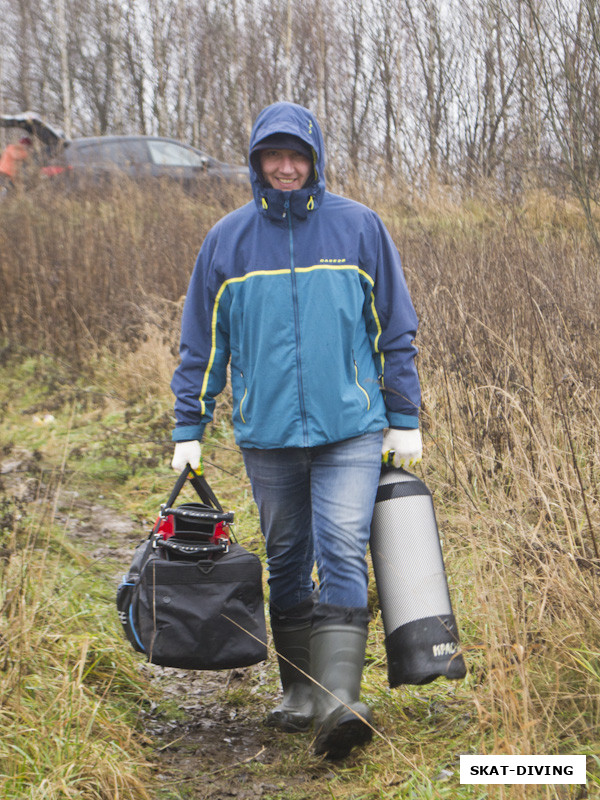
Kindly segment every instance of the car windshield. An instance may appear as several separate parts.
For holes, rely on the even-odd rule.
[[[207,158],[192,150],[171,142],[149,140],[148,145],[152,162],[157,165],[164,166],[181,166],[204,167],[207,162]]]

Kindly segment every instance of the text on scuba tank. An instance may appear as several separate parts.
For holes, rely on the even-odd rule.
[[[432,645],[433,657],[439,657],[453,655],[457,653],[458,647],[456,643],[450,642],[443,643]]]

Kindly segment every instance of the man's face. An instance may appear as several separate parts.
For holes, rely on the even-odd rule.
[[[294,150],[288,149],[267,149],[260,151],[260,164],[265,181],[272,187],[284,191],[290,191],[299,189],[303,187],[312,171],[312,163],[308,158]]]

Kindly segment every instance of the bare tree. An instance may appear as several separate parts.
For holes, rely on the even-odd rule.
[[[592,149],[598,135],[593,128],[597,112],[592,107],[597,95],[599,79],[598,72],[598,36],[596,7],[590,0],[581,0],[575,3],[567,3],[562,0],[523,0],[524,13],[534,37],[526,38],[523,28],[514,28],[519,45],[527,54],[527,59],[535,73],[551,132],[550,153],[555,152],[559,166],[567,177],[583,209],[591,235],[600,249],[600,243],[593,208],[597,203],[596,186],[592,178],[596,168],[597,155]]]
[[[540,168],[543,132],[544,104],[536,63],[540,61],[541,55],[538,51],[539,42],[536,36],[534,18],[525,1],[517,0],[514,5],[505,7],[504,13],[515,35],[514,48],[521,66],[518,77],[519,108],[514,123],[518,131],[517,139],[518,148],[515,155],[522,165],[526,165],[537,173]]]
[[[184,140],[190,132],[193,145],[199,145],[199,126],[196,112],[197,104],[197,89],[195,80],[190,28],[192,23],[192,9],[186,4],[185,0],[178,0],[177,14],[178,62],[177,117],[177,137]]]
[[[457,119],[457,131],[450,134],[458,145],[459,158],[458,167],[468,187],[483,177],[487,180],[493,178],[506,183],[510,181],[511,114],[513,110],[521,64],[507,39],[506,20],[500,9],[498,0],[480,0],[469,8],[465,6],[460,19],[460,41],[455,62],[452,93]],[[458,29],[455,25],[455,38],[459,37]]]
[[[72,129],[71,106],[71,97],[69,73],[68,41],[67,36],[67,26],[65,4],[65,0],[57,0],[58,39],[60,54],[60,66],[63,112],[63,125],[66,136],[70,138]]]
[[[145,98],[147,78],[144,66],[144,55],[142,39],[136,11],[135,2],[129,0],[124,13],[124,61],[128,71],[128,77],[133,96],[132,107],[136,113],[140,133],[147,134],[148,130]]]
[[[18,77],[18,96],[20,104],[24,108],[29,109],[32,104],[32,97],[33,79],[31,65],[33,54],[31,50],[31,33],[32,27],[31,6],[28,0],[18,0],[17,4],[18,22],[17,35],[22,56],[19,62]]]
[[[398,105],[402,98],[397,89],[400,76],[401,63],[398,58],[401,41],[400,14],[396,0],[380,0],[374,7],[372,32],[373,40],[374,65],[378,78],[378,93],[380,100],[383,123],[383,155],[387,170],[393,170],[396,162],[397,150],[397,133],[400,115]]]
[[[454,67],[454,49],[444,32],[443,23],[437,4],[430,0],[421,0],[418,6],[413,0],[404,0],[406,24],[410,32],[413,46],[416,52],[417,60],[424,89],[422,116],[425,129],[429,175],[436,178],[440,175],[441,159],[443,152],[444,129],[448,134],[448,94],[449,84],[446,77],[452,74]]]
[[[368,25],[368,13],[363,0],[349,0],[347,7],[348,42],[346,51],[348,55],[346,71],[343,82],[345,86],[341,100],[341,107],[346,109],[344,115],[347,141],[346,146],[350,167],[356,172],[360,172],[361,152],[364,146],[371,107],[373,103],[376,83],[376,75],[373,65],[372,55],[368,48],[368,40],[363,34]]]
[[[148,0],[152,63],[153,109],[158,135],[166,135],[169,129],[168,118],[168,90],[170,78],[172,24],[174,20],[175,7],[173,0]]]

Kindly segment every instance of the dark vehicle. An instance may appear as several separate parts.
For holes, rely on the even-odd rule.
[[[0,117],[0,127],[18,127],[37,138],[42,145],[38,152],[41,175],[52,178],[61,177],[78,185],[85,183],[99,183],[125,175],[136,181],[151,178],[166,178],[178,181],[188,192],[198,189],[207,182],[212,183],[219,182],[248,185],[248,168],[221,162],[193,147],[169,138],[153,136],[107,136],[67,139],[61,131],[48,125],[34,112],[27,112],[17,115]]]
[[[190,146],[168,138],[147,136],[104,136],[91,138],[79,138],[65,142],[61,153],[53,159],[42,172],[58,175],[65,170],[72,172],[72,176],[96,180],[122,173],[135,180],[150,178],[169,178],[182,184],[186,190],[193,190],[195,186],[205,180],[248,184],[248,169],[221,162]]]

